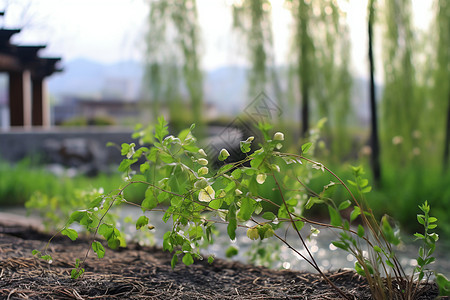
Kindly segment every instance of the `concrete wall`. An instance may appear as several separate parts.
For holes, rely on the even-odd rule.
[[[44,163],[55,163],[65,165],[69,167],[77,167],[81,164],[93,163],[102,165],[119,164],[122,158],[119,149],[115,147],[106,147],[107,142],[112,142],[120,145],[125,142],[129,143],[133,141],[131,137],[132,131],[131,129],[104,127],[106,128],[93,127],[91,128],[53,128],[49,130],[41,130],[37,129],[27,130],[21,130],[17,129],[6,132],[0,132],[0,160],[12,162],[16,162],[31,156],[41,160]]]

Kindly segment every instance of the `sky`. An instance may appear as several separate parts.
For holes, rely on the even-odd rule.
[[[142,60],[145,49],[144,37],[146,30],[146,19],[148,15],[149,0],[0,0],[0,9],[6,10],[5,16],[0,21],[0,25],[7,28],[19,27],[23,30],[13,38],[13,42],[20,45],[33,44],[46,44],[47,48],[40,52],[40,56],[53,57],[63,57],[63,63],[78,58],[84,58],[103,63],[111,63],[127,60]],[[229,4],[234,0],[197,0],[200,24],[202,31],[202,66],[207,70],[231,64],[245,64],[245,52],[240,42],[234,37],[230,37],[232,16]],[[336,0],[346,6],[352,42],[352,68],[358,75],[367,72],[367,59],[366,10],[367,0]],[[289,12],[282,8],[283,0],[272,0],[273,14],[273,25],[276,53],[276,62],[282,64],[285,60],[288,52],[289,24],[284,20],[289,19]],[[417,28],[425,28],[431,19],[431,0],[412,0],[415,14],[414,20]]]

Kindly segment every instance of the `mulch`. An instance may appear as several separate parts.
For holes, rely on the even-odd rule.
[[[136,244],[129,245],[125,248],[115,251],[107,249],[104,259],[97,259],[94,253],[90,254],[85,266],[86,272],[81,278],[74,280],[69,277],[76,258],[83,258],[90,241],[82,238],[74,242],[65,237],[58,237],[52,241],[49,251],[53,258],[51,264],[33,257],[31,253],[33,249],[42,249],[50,237],[32,228],[21,225],[2,224],[0,219],[0,299],[159,299],[335,299],[343,298],[317,274],[287,270],[274,270],[227,260],[217,259],[210,265],[206,260],[200,260],[188,267],[180,263],[172,270],[170,266],[171,254],[156,247],[142,247]],[[354,299],[371,299],[370,292],[365,280],[349,269],[326,273],[332,281]],[[438,293],[437,286],[433,283],[423,284],[418,299],[435,299]]]

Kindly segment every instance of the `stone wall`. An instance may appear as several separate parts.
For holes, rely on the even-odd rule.
[[[17,162],[25,158],[30,157],[46,165],[58,165],[67,168],[75,168],[86,174],[94,174],[100,171],[106,171],[110,170],[112,166],[116,168],[122,159],[119,148],[105,146],[109,142],[115,143],[120,147],[121,143],[134,141],[131,139],[132,129],[116,128],[93,128],[79,128],[73,129],[61,128],[57,128],[49,130],[14,130],[6,132],[0,132],[0,160],[12,162]]]

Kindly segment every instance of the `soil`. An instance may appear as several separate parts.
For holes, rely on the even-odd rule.
[[[115,251],[106,248],[106,256],[100,260],[91,252],[84,267],[86,271],[81,278],[74,280],[70,278],[70,273],[76,258],[83,258],[89,245],[89,240],[81,238],[74,242],[65,237],[56,237],[48,249],[54,260],[51,264],[33,257],[31,253],[33,249],[43,249],[50,236],[30,227],[19,224],[4,223],[0,217],[0,299],[172,299],[339,299],[343,297],[317,274],[287,270],[275,270],[219,259],[210,264],[204,260],[195,261],[193,265],[187,267],[180,263],[172,270],[170,266],[171,254],[156,247],[141,247],[135,244],[129,245],[125,248]],[[371,299],[369,288],[365,280],[350,270],[339,270],[325,274],[352,299]],[[434,283],[420,285],[420,292],[417,299],[435,299],[439,290]]]

